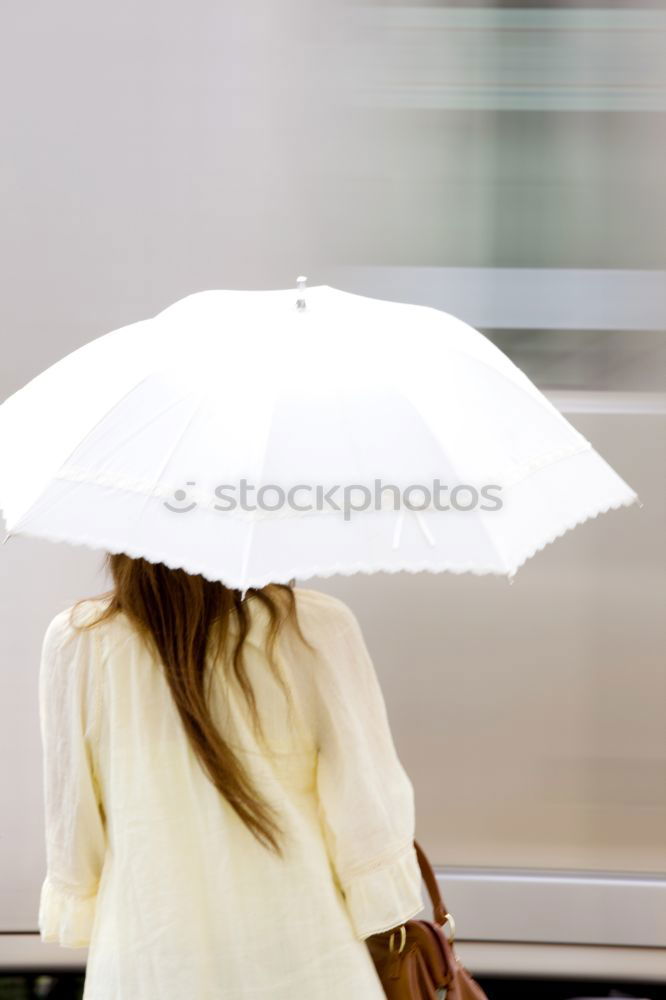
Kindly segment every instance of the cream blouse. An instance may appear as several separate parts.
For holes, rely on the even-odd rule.
[[[318,646],[311,654],[288,626],[280,633],[275,654],[294,701],[293,715],[264,655],[267,612],[257,598],[247,598],[252,618],[244,658],[268,746],[257,743],[241,687],[220,661],[212,671],[211,712],[260,791],[276,808],[286,835],[284,861],[259,844],[207,777],[190,746],[160,665],[123,613],[85,633],[71,628],[68,608],[50,622],[43,643],[38,687],[43,759],[47,867],[39,904],[40,939],[69,947],[89,947],[83,1000],[381,1000],[384,996],[364,939],[415,916],[422,910],[421,876],[414,848],[415,820],[413,787],[397,755],[379,682],[355,616],[343,601],[312,589],[295,588],[298,615],[305,635]],[[77,622],[98,614],[104,599],[95,599],[77,609]]]

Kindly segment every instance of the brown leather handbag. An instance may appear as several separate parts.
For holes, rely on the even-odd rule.
[[[453,948],[455,927],[452,915],[445,908],[433,870],[422,848],[414,841],[419,864],[433,907],[434,922],[411,919],[399,927],[366,939],[372,959],[388,1000],[488,1000],[485,993],[460,962]],[[448,921],[450,928],[450,937],[445,934],[443,928]]]

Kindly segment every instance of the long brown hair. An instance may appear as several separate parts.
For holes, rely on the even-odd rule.
[[[88,629],[124,611],[142,636],[156,651],[189,740],[205,772],[259,842],[283,857],[278,838],[284,833],[275,817],[275,810],[258,794],[245,770],[215,725],[209,707],[209,690],[205,686],[207,653],[214,649],[214,659],[227,651],[231,620],[234,615],[239,627],[236,643],[231,656],[222,656],[226,669],[233,669],[250,708],[254,730],[263,738],[255,697],[243,663],[243,644],[249,630],[248,598],[259,601],[268,610],[270,622],[266,652],[271,669],[282,688],[291,710],[291,696],[274,656],[275,643],[282,627],[291,623],[306,646],[313,648],[301,631],[292,584],[272,584],[248,590],[244,601],[242,592],[204,577],[124,554],[107,553],[105,563],[115,585],[105,596],[110,601],[99,616],[78,628]]]

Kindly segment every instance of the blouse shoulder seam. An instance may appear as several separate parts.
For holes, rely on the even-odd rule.
[[[65,642],[74,635],[70,617],[72,605],[55,614],[50,620],[47,626],[45,636],[50,642],[53,653],[60,652]]]

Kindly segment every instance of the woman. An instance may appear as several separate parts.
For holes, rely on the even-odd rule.
[[[52,619],[43,642],[39,687],[44,772],[47,866],[39,903],[40,938],[68,947],[89,947],[83,1000],[380,1000],[384,995],[364,939],[396,927],[422,910],[421,877],[414,847],[414,790],[397,756],[379,683],[355,616],[343,601],[311,589],[272,584],[245,595],[210,580],[122,554],[107,555],[114,588],[102,597],[78,602]]]

